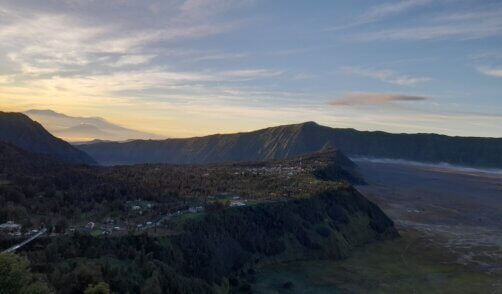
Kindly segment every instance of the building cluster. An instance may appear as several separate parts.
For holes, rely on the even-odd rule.
[[[136,201],[127,201],[127,205],[129,206],[131,210],[141,215],[147,211],[153,209],[156,203],[139,200]]]
[[[22,235],[21,229],[22,231],[22,225],[20,224],[15,223],[12,221],[8,221],[8,222],[1,224],[0,225],[0,233],[3,235],[5,235],[13,237],[17,237]]]
[[[247,168],[243,171],[233,173],[236,174],[240,174],[244,175],[247,173],[254,175],[272,175],[284,177],[290,177],[295,176],[304,172],[304,169],[300,166],[277,165],[271,166],[257,167]]]
[[[242,199],[238,196],[234,196],[230,202],[230,207],[240,207],[248,205],[246,204],[247,200],[240,200]]]
[[[102,235],[109,235],[113,232],[124,230],[119,226],[111,219],[107,219],[100,225],[92,221],[90,221],[83,227],[83,231],[91,232],[94,231],[101,232]],[[76,228],[70,228],[69,233],[74,232]]]

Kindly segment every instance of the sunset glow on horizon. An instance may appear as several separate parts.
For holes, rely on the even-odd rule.
[[[415,0],[371,1],[320,1],[199,0],[97,1],[71,0],[0,0],[0,110],[22,112],[32,109],[49,109],[69,116],[82,117],[101,117],[116,125],[150,134],[152,138],[185,137],[253,130],[272,126],[310,121],[333,127],[413,133],[426,132],[452,135],[502,137],[502,3],[495,1],[454,0],[450,1]]]

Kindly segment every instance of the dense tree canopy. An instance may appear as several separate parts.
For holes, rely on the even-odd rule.
[[[30,271],[30,262],[24,257],[18,255],[7,253],[0,253],[0,293],[5,294],[15,294],[24,293],[39,294],[50,293],[49,289],[45,283],[37,279]]]

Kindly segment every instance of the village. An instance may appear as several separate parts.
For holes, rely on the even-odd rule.
[[[254,162],[226,164],[183,166],[162,165],[140,166],[114,170],[112,175],[124,178],[122,174],[134,169],[139,178],[135,179],[135,185],[143,185],[142,181],[158,180],[157,190],[148,190],[158,196],[145,195],[133,199],[129,197],[122,202],[105,202],[90,210],[84,211],[62,221],[60,217],[41,215],[24,223],[18,219],[7,219],[0,227],[0,239],[27,239],[45,229],[47,236],[53,237],[73,234],[77,232],[94,236],[123,236],[129,234],[141,234],[146,232],[153,235],[163,235],[176,234],[183,231],[183,221],[191,219],[197,219],[212,211],[242,207],[267,202],[287,201],[292,198],[303,197],[326,185],[333,185],[333,182],[320,182],[313,175],[313,171],[326,166],[331,160],[328,154],[327,158],[317,156],[306,158],[265,162]],[[44,193],[37,193],[40,203],[44,203],[45,199]],[[56,191],[55,195],[61,197],[62,193]]]
[[[89,220],[79,224],[69,226],[64,232],[57,233],[54,227],[48,229],[49,236],[53,237],[77,232],[84,233],[88,233],[94,236],[119,236],[132,233],[139,233],[147,231],[153,234],[157,232],[164,234],[167,232],[174,232],[176,222],[187,218],[200,216],[205,212],[206,207],[202,205],[185,206],[174,211],[163,214],[159,214],[155,209],[157,204],[149,201],[144,201],[140,199],[134,201],[127,201],[128,212],[126,219],[120,218],[114,219],[109,217],[99,220]],[[0,225],[0,238],[5,239],[19,239],[28,238],[39,233],[41,229],[45,227],[43,224],[40,228],[25,228],[24,231],[22,225],[13,221],[8,221]],[[238,196],[228,197],[221,207],[221,209],[246,206],[248,201],[242,199]],[[212,200],[226,196],[209,196],[208,198]],[[213,200],[209,206],[215,202]]]
[[[128,202],[129,211],[127,219],[123,221],[118,219],[107,218],[100,222],[90,221],[84,225],[71,227],[66,233],[72,233],[76,231],[89,233],[94,236],[105,235],[118,236],[133,233],[141,233],[146,231],[150,234],[173,234],[179,231],[177,226],[179,222],[185,219],[199,217],[204,214],[206,207],[202,205],[186,205],[181,208],[171,212],[160,214],[155,211],[155,203],[147,202],[140,200]],[[242,199],[238,196],[233,196],[231,200],[228,200],[228,205],[223,205],[221,209],[246,206],[248,201]],[[215,197],[211,197],[208,199],[215,199]]]

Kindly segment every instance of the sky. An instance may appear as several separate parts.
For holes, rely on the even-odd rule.
[[[303,1],[293,0],[106,0],[0,0],[0,111],[22,111],[33,109],[48,109],[74,116],[98,116],[125,127],[166,137],[184,137],[252,130],[271,126],[311,121],[334,127],[413,133],[426,132],[466,136],[502,136],[502,1],[476,0],[336,0]]]

